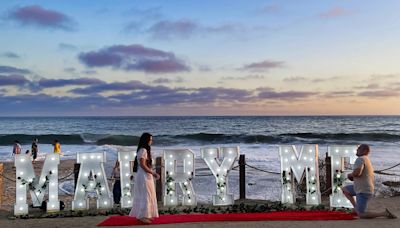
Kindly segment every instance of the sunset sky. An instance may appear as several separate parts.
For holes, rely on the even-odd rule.
[[[400,1],[394,0],[375,1],[355,0],[318,1],[304,0],[272,1],[239,0],[165,1],[65,1],[0,1],[0,116],[120,115],[306,115],[372,115],[377,114],[400,115]]]

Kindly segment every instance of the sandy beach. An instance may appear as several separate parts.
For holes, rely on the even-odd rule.
[[[0,207],[0,227],[65,227],[93,227],[108,217],[105,216],[70,217],[66,218],[14,219],[12,214],[15,195],[15,183],[3,177],[3,189],[2,194],[3,201]],[[206,226],[211,228],[216,227],[240,227],[244,226],[259,227],[296,227],[300,228],[313,227],[341,227],[345,226],[360,227],[397,227],[400,223],[398,219],[393,220],[385,219],[359,220],[347,221],[273,221],[249,222],[230,222],[218,223],[214,222],[206,223],[176,224],[160,225],[156,226],[169,227],[204,227]],[[398,215],[400,215],[400,197],[392,197],[386,198],[380,197],[373,199],[369,207],[370,210],[380,210],[384,208],[388,208]],[[63,160],[60,164],[59,168],[60,172],[60,178],[67,176],[73,171],[75,160]],[[15,179],[15,170],[10,162],[4,163],[4,175],[12,179]],[[60,199],[66,203],[65,211],[70,210],[73,196],[64,194],[60,192]],[[43,162],[39,161],[34,166],[36,174],[38,175]],[[30,209],[30,214],[35,215],[41,214],[40,209]],[[72,175],[65,179],[74,179]],[[322,203],[327,204],[327,199]],[[91,208],[95,206],[93,201]],[[251,202],[251,200],[246,200],[246,202]]]

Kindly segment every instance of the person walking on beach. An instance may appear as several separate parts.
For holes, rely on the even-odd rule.
[[[14,141],[13,150],[13,155],[20,154],[21,154],[22,148],[19,141],[17,140]]]
[[[31,148],[32,158],[33,158],[32,163],[35,163],[37,157],[38,151],[38,140],[37,138],[33,140]]]
[[[139,143],[137,149],[137,155],[135,159],[134,166],[134,172],[137,167],[137,172],[134,185],[134,193],[133,206],[129,214],[130,217],[135,217],[144,223],[149,224],[151,223],[153,218],[159,217],[157,203],[155,187],[153,176],[157,181],[160,177],[157,173],[152,170],[152,158],[151,153],[152,135],[148,133],[143,133],[140,138]]]
[[[351,202],[354,207],[355,211],[360,218],[374,218],[378,217],[397,218],[396,216],[387,209],[381,212],[366,212],[369,200],[373,197],[374,189],[374,171],[371,163],[368,156],[370,152],[369,146],[365,144],[361,144],[357,149],[357,155],[358,157],[355,162],[353,172],[348,174],[348,178],[355,181],[353,185],[348,185],[343,188],[343,192],[347,199]],[[354,198],[355,195],[356,201]]]
[[[120,172],[120,164],[118,160],[117,160],[113,169],[111,177],[112,178],[114,179],[113,192],[114,205],[115,204],[120,204],[121,192]]]
[[[55,154],[61,154],[62,156],[61,150],[61,146],[58,140],[56,138],[53,143],[54,151]]]

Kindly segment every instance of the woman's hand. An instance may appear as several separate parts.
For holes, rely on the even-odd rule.
[[[160,175],[158,173],[154,172],[153,174],[152,172],[153,177],[157,180],[161,179],[160,178]]]

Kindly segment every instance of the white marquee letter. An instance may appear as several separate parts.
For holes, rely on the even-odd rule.
[[[179,184],[181,190],[183,194],[182,201],[183,199],[182,205],[196,205],[197,203],[195,193],[193,188],[191,179],[193,178],[195,170],[195,165],[194,154],[191,150],[185,149],[179,149],[175,150],[164,150],[165,171],[164,196],[164,205],[169,206],[173,206],[178,205],[178,197],[176,191],[176,184]],[[178,162],[183,160],[183,172],[178,172]]]
[[[351,171],[344,171],[344,158],[350,158],[350,164],[354,164],[357,157],[356,158],[357,146],[328,146],[328,154],[331,158],[331,173],[332,193],[330,196],[330,207],[339,207],[354,208],[350,202],[344,195],[342,191],[343,183],[348,180],[346,175]]]
[[[33,206],[37,207],[41,206],[46,192],[49,191],[49,200],[47,204],[47,212],[54,212],[59,211],[60,204],[58,198],[58,176],[59,154],[51,154],[47,155],[42,169],[41,176],[37,177],[34,172],[33,166],[30,159],[30,156],[26,154],[15,154],[16,178],[16,202],[14,206],[14,214],[19,215],[28,214],[28,209],[26,189],[29,187]]]
[[[89,209],[89,200],[87,196],[88,191],[97,193],[97,209],[105,209],[112,208],[113,204],[113,200],[111,196],[105,172],[103,164],[106,160],[106,156],[104,152],[99,153],[77,153],[77,163],[81,163],[80,167],[78,179],[75,191],[74,199],[72,203],[72,210],[85,210]]]
[[[296,147],[293,145],[288,145],[284,146],[279,146],[279,154],[281,158],[282,189],[281,200],[282,203],[286,203],[293,204],[295,201],[295,195],[294,180],[295,178],[299,184],[304,176],[304,171],[306,174],[306,184],[307,190],[306,199],[306,203],[310,205],[317,205],[321,203],[321,197],[319,179],[318,150],[318,145],[305,145],[301,146],[300,154],[298,154]]]
[[[228,194],[228,179],[227,177],[229,172],[233,167],[234,162],[239,156],[239,147],[223,147],[220,152],[218,148],[205,148],[201,149],[201,155],[204,160],[212,172],[216,180],[217,194],[213,196],[213,205],[230,205],[234,203],[233,194]],[[222,164],[219,159],[222,157],[223,159]]]

